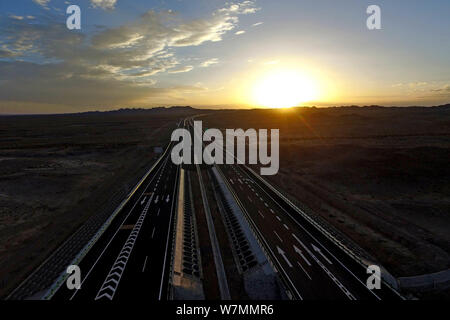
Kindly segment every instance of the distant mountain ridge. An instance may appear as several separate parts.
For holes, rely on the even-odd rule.
[[[200,112],[212,112],[245,110],[249,111],[254,110],[273,110],[269,108],[245,108],[241,109],[237,108],[225,108],[221,109],[209,108],[197,108],[190,106],[161,106],[163,107],[143,108],[123,108],[112,110],[98,110],[78,112],[68,113],[38,114],[0,114],[0,117],[21,116],[38,116],[61,115],[79,115],[102,114],[124,114],[143,113],[147,114],[149,113],[160,114],[177,112],[183,114],[192,114]],[[403,109],[426,110],[430,111],[438,109],[441,111],[450,111],[450,103],[436,106],[409,106],[405,107],[393,106],[368,105],[362,106],[355,105],[333,106],[322,107],[310,106],[300,106],[292,107],[292,109],[302,109],[319,110],[330,109],[346,111],[347,110],[362,110]]]
[[[190,106],[172,106],[170,107],[166,107],[144,108],[122,108],[114,110],[96,111],[89,111],[77,113],[78,114],[83,114],[104,113],[127,113],[146,112],[144,113],[153,112],[151,113],[156,112],[179,111],[183,111],[188,112],[198,110]]]

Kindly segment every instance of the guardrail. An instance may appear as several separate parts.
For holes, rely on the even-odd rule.
[[[403,277],[398,278],[399,284],[401,288],[413,292],[426,292],[436,290],[444,290],[450,288],[450,269],[439,272],[421,275],[417,276]]]
[[[275,254],[270,248],[268,244],[254,222],[251,218],[249,214],[225,176],[219,166],[215,166],[218,172],[222,177],[225,184],[243,213],[257,242],[267,258],[268,261],[272,267],[280,277],[285,285],[288,285],[289,289],[285,288],[286,294],[292,300],[294,297],[301,299],[301,295],[300,295],[282,267]],[[282,272],[278,271],[281,270]]]

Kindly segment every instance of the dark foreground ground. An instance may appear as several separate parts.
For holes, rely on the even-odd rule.
[[[124,198],[129,190],[145,172],[157,156],[153,147],[165,147],[179,119],[186,117],[186,111],[174,110],[168,111],[159,110],[143,112],[131,112],[93,113],[73,115],[41,116],[0,117],[0,297],[4,296],[16,286],[29,272],[33,270],[89,217],[100,210],[110,209],[116,198]]]
[[[279,128],[281,137],[280,156],[280,173],[268,179],[305,206],[311,214],[317,215],[343,233],[386,267],[397,277],[417,275],[450,268],[450,171],[448,164],[450,157],[450,106],[432,108],[400,108],[358,107],[318,109],[300,108],[288,110],[217,111],[202,118],[206,123],[205,127],[230,128]],[[178,121],[199,111],[173,109],[166,111],[97,113],[57,116],[0,117],[0,297],[4,297],[13,288],[91,215],[110,206],[113,199],[126,192],[146,170],[156,157],[154,147],[166,145]]]

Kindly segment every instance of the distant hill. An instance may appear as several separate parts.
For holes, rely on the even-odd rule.
[[[139,113],[156,113],[177,112],[190,113],[195,112],[201,109],[196,109],[189,106],[172,106],[170,107],[166,107],[144,108],[123,108],[115,110],[101,111],[91,111],[76,113],[79,114],[95,114],[99,113],[116,114]]]
[[[163,107],[143,108],[122,108],[114,110],[98,111],[100,110],[73,113],[49,114],[0,114],[0,117],[21,116],[39,116],[62,115],[84,115],[107,114],[169,114],[180,113],[180,115],[212,112],[245,110],[248,111],[256,110],[261,111],[265,110],[269,111],[272,110],[268,108],[238,109],[233,109],[225,108],[221,109],[209,108],[196,108],[189,106],[169,106],[171,107],[161,106]],[[332,110],[336,112],[354,112],[353,117],[359,112],[372,111],[385,111],[390,109],[392,111],[409,109],[409,110],[429,112],[436,111],[450,111],[450,104],[443,104],[445,105],[431,106],[411,106],[405,107],[372,105],[368,106],[359,106],[355,105],[343,106],[317,107],[304,107],[300,106],[291,108],[298,110],[308,110],[310,113],[315,111],[320,112],[326,110]]]

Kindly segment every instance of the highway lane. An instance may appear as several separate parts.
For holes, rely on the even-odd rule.
[[[69,290],[64,283],[52,298],[58,300],[101,300],[150,299],[155,300],[167,298],[167,290],[171,257],[174,209],[178,184],[179,167],[174,165],[170,159],[171,144],[167,153],[133,197],[91,249],[79,264],[82,275],[82,285],[80,290]]]
[[[121,282],[121,286],[117,293],[115,298],[119,299],[127,299],[131,298],[157,300],[163,300],[167,299],[167,294],[169,275],[170,262],[172,257],[172,250],[174,209],[176,201],[176,193],[178,184],[179,168],[173,165],[169,158],[168,162],[166,172],[163,171],[160,182],[163,185],[161,189],[156,189],[150,208],[150,219],[145,220],[140,234],[137,239],[133,252],[130,257],[127,267]]]
[[[249,214],[254,224],[273,254],[276,263],[297,299],[358,300],[365,300],[400,299],[397,295],[388,288],[372,291],[367,288],[365,284],[368,276],[362,266],[358,264],[308,222],[303,219],[284,204],[265,186],[254,178],[243,166],[233,165],[220,166],[230,185]]]

